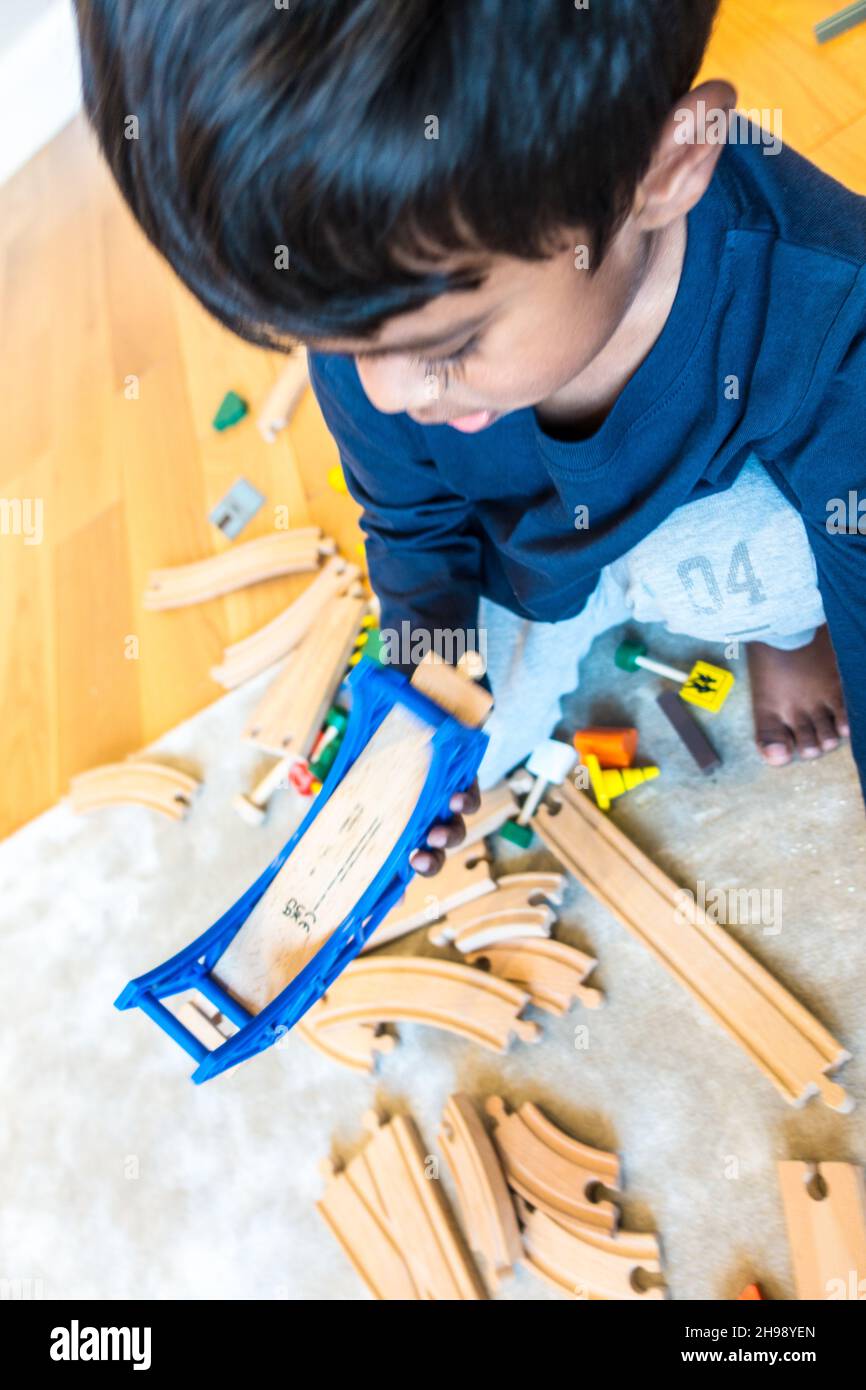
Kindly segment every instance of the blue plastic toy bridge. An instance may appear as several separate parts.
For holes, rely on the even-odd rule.
[[[486,734],[461,724],[395,672],[363,658],[349,677],[351,709],[345,736],[327,780],[298,829],[251,887],[201,936],[161,965],[128,983],[115,1002],[117,1009],[140,1008],[198,1063],[191,1080],[199,1084],[269,1048],[299,1020],[359,952],[381,920],[402,895],[413,873],[408,856],[422,843],[432,823],[449,819],[449,798],[473,782],[488,741]],[[238,933],[300,841],[389,712],[400,704],[433,727],[431,763],[427,779],[408,825],[357,904],[298,975],[258,1014],[251,1013],[221,985],[212,973],[227,946]],[[202,994],[239,1030],[213,1050],[206,1047],[162,1001],[193,988]]]

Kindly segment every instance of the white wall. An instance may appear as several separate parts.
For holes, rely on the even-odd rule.
[[[61,129],[77,112],[81,104],[80,73],[71,0],[0,0],[0,184],[7,179]]]

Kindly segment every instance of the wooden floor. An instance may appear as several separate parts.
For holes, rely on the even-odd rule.
[[[349,554],[358,538],[355,504],[328,489],[324,477],[337,455],[309,393],[292,428],[273,446],[264,445],[251,420],[220,436],[209,424],[224,391],[233,387],[256,406],[278,373],[279,359],[246,346],[212,323],[145,243],[109,181],[81,119],[75,121],[0,191],[0,375],[3,409],[0,455],[0,499],[42,499],[43,543],[28,545],[22,535],[0,534],[0,835],[6,834],[63,795],[72,773],[141,747],[222,693],[207,674],[223,648],[274,616],[307,581],[286,578],[189,610],[147,615],[139,603],[148,570],[197,558],[226,546],[206,516],[238,476],[247,477],[269,500],[242,538],[251,538],[271,528],[274,507],[288,505],[292,524],[320,523]],[[726,0],[703,76],[726,76],[738,85],[741,107],[782,111],[784,139],[835,176],[866,194],[866,25],[820,48],[811,27],[834,8],[834,0]]]

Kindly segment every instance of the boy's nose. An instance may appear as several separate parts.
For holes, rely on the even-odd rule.
[[[373,407],[383,413],[400,413],[417,408],[423,403],[424,379],[420,372],[404,359],[387,357],[379,359],[355,358],[359,378],[366,394]]]

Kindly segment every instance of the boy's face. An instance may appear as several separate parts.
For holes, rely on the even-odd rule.
[[[646,239],[628,223],[615,239],[596,274],[589,274],[587,245],[579,232],[562,238],[562,246],[550,259],[534,262],[503,257],[491,260],[484,284],[477,289],[444,294],[418,310],[389,319],[374,340],[331,340],[313,345],[322,350],[355,356],[360,379],[373,406],[385,413],[407,412],[418,424],[447,424],[470,433],[484,428],[505,413],[541,403],[579,376],[599,354],[621,321],[641,282],[646,258]]]
[[[420,424],[446,424],[471,434],[485,428],[506,412],[542,404],[556,418],[582,397],[601,401],[622,386],[657,336],[675,295],[685,238],[685,217],[705,193],[721,150],[718,144],[682,142],[682,118],[703,106],[724,114],[734,107],[737,95],[728,82],[715,80],[703,83],[682,98],[662,129],[650,167],[636,192],[633,207],[598,268],[590,274],[588,237],[578,229],[563,234],[558,251],[546,260],[534,262],[507,257],[492,258],[481,288],[445,294],[418,310],[389,319],[374,340],[332,340],[310,343],[314,349],[355,356],[362,384],[372,404],[384,413],[407,413]]]

